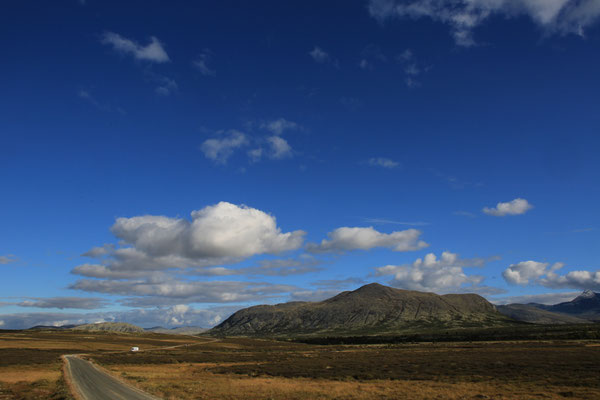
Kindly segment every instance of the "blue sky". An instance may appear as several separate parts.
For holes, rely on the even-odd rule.
[[[215,325],[233,311],[251,304],[320,299],[374,281],[400,288],[445,293],[477,292],[494,302],[568,300],[584,289],[600,290],[600,268],[596,251],[600,237],[599,138],[600,2],[596,0],[511,1],[411,0],[209,2],[67,1],[9,1],[0,16],[0,42],[3,53],[0,107],[0,179],[2,189],[0,213],[0,328],[17,328],[35,325],[121,320],[146,326]]]

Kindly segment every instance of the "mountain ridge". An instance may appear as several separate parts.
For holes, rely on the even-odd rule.
[[[455,294],[439,295],[432,293],[396,289],[372,282],[353,291],[342,292],[328,299],[318,302],[300,302],[253,306],[238,311],[207,333],[214,335],[241,336],[275,336],[333,334],[380,334],[435,327],[447,329],[477,326],[498,326],[513,323],[511,319],[498,312],[495,306],[479,295],[473,294]]]

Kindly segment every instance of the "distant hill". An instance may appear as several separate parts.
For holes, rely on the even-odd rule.
[[[170,334],[191,335],[195,335],[203,333],[209,329],[195,326],[191,326],[174,328],[166,328],[158,326],[158,327],[154,327],[145,329],[146,332],[160,333],[165,334]]]
[[[214,335],[239,336],[278,336],[383,334],[432,329],[448,329],[464,327],[485,327],[511,325],[513,321],[497,311],[495,306],[479,295],[473,294],[458,294],[442,295],[397,289],[373,283],[350,292],[343,292],[329,299],[319,302],[294,302],[275,305],[261,305],[240,310],[208,332]]]
[[[67,330],[76,327],[76,325],[65,325],[59,326],[41,325],[37,325],[27,329],[30,330]]]
[[[507,305],[497,306],[499,312],[507,316],[516,320],[526,322],[538,324],[568,324],[589,323],[589,321],[584,319],[578,318],[567,314],[563,314],[549,311],[539,308],[535,305],[531,304],[511,304]]]
[[[109,322],[102,322],[104,323],[86,324],[77,326],[71,329],[75,330],[80,330],[94,332],[102,331],[124,333],[144,333],[144,329],[135,325],[127,323]]]
[[[600,294],[587,290],[571,301],[561,303],[554,305],[546,305],[534,303],[524,304],[511,304],[504,306],[499,306],[498,310],[502,313],[512,318],[520,321],[543,324],[589,323],[590,321],[595,322],[600,322]]]

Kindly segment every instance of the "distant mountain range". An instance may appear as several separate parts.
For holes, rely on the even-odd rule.
[[[384,334],[432,329],[447,329],[469,327],[507,326],[516,322],[497,311],[496,307],[481,296],[474,294],[454,294],[442,295],[397,289],[373,283],[352,291],[343,292],[329,299],[319,302],[294,302],[275,305],[262,305],[239,310],[219,325],[208,332],[213,335],[240,336],[340,335],[361,335]]]
[[[67,330],[85,331],[92,332],[110,332],[136,334],[148,332],[166,334],[195,335],[205,332],[208,329],[195,326],[172,328],[155,327],[145,329],[135,325],[127,323],[115,322],[104,322],[100,323],[96,323],[79,325],[48,326],[40,325],[29,328],[31,330],[58,330],[62,331]]]
[[[72,330],[79,330],[93,332],[105,331],[109,332],[128,333],[141,333],[145,332],[143,328],[132,324],[127,323],[111,322],[103,322],[101,323],[87,324],[75,326]]]
[[[581,323],[600,322],[600,294],[587,290],[571,301],[561,303],[554,305],[547,305],[535,303],[523,304],[511,304],[502,306],[498,306],[498,311],[516,320],[533,323],[544,324],[558,324]]]
[[[71,325],[59,327],[37,326],[30,329],[105,331],[134,334],[148,332],[172,334],[198,335],[206,332],[211,335],[236,336],[336,336],[383,335],[438,331],[459,328],[511,327],[524,322],[538,324],[572,324],[600,322],[600,294],[587,290],[571,301],[553,305],[545,305],[536,303],[495,306],[479,295],[473,294],[452,294],[442,295],[397,289],[373,283],[352,291],[346,291],[321,302],[293,302],[274,305],[260,305],[239,310],[219,325],[209,330],[195,326],[174,328],[155,327],[146,329],[127,323],[108,322],[75,326]]]
[[[158,326],[157,327],[147,328],[146,327],[145,331],[150,332],[166,334],[170,334],[193,335],[197,335],[205,332],[209,329],[195,326],[190,326],[174,328],[166,328]]]

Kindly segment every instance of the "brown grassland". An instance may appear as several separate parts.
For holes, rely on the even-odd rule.
[[[97,354],[126,351],[132,346],[138,346],[143,349],[148,349],[178,345],[202,339],[179,336],[152,334],[142,336],[122,334],[60,331],[0,331],[0,400],[11,399],[71,399],[70,395],[63,379],[61,355],[78,353]]]
[[[569,398],[592,399],[600,397],[600,340],[551,340],[509,341],[340,345],[321,345],[243,338],[198,338],[150,334],[140,335],[75,332],[5,332],[0,332],[0,399],[69,399],[70,395],[62,378],[60,354],[82,353],[117,376],[144,390],[166,399],[488,399],[560,399]],[[129,347],[135,345],[148,352],[128,353]],[[184,343],[194,343],[186,347],[159,349]]]
[[[600,343],[596,341],[526,341],[399,344],[385,345],[335,345],[323,346],[286,342],[236,338],[182,348],[136,354],[94,355],[92,359],[141,388],[166,399],[470,399],[552,399],[575,398],[585,399],[600,398]]]

